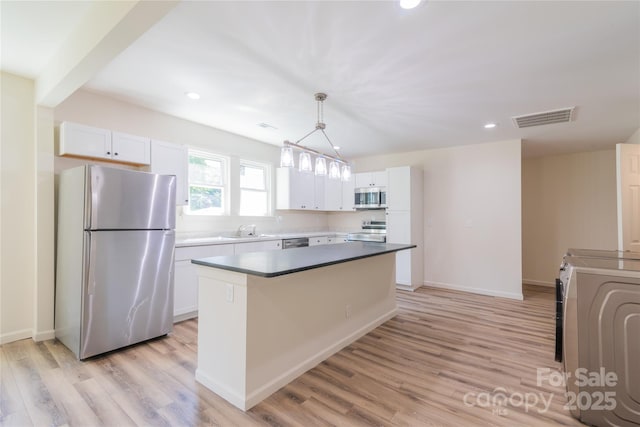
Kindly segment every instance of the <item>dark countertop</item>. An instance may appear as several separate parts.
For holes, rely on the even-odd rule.
[[[405,244],[373,243],[366,242],[349,242],[341,244],[321,245],[308,247],[269,251],[254,252],[230,256],[219,256],[191,260],[195,264],[269,278],[303,271],[364,258],[413,248],[417,245]]]

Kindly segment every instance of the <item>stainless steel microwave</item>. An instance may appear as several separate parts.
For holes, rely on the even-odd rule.
[[[354,205],[356,209],[383,209],[387,207],[386,196],[386,187],[364,187],[362,188],[356,188],[354,195]]]

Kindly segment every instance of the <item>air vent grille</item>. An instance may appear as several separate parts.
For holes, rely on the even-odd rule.
[[[535,126],[539,126],[557,123],[562,123],[572,121],[575,107],[567,108],[543,112],[512,117],[514,125],[518,128],[522,128]]]

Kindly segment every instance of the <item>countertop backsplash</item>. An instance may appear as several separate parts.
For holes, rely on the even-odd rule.
[[[256,227],[256,234],[273,234],[303,232],[330,231],[328,223],[328,215],[324,212],[286,211],[275,211],[273,216],[260,217],[252,216],[209,216],[189,215],[182,213],[182,209],[178,206],[176,214],[176,233],[179,238],[191,238],[218,235],[235,235],[241,225],[254,224]]]

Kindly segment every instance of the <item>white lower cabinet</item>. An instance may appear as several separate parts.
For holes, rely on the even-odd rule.
[[[234,254],[239,254],[251,252],[265,251],[278,250],[282,249],[282,240],[274,240],[272,241],[258,241],[254,242],[238,243],[234,244]]]
[[[331,237],[327,237],[327,244],[335,244],[344,243],[348,241],[347,238],[347,236],[335,236]]]
[[[174,322],[180,321],[197,316],[198,306],[198,280],[195,265],[191,263],[191,259],[195,259],[221,255],[234,255],[234,244],[217,245],[182,247],[176,248],[175,253],[174,286]]]
[[[326,236],[319,236],[317,237],[310,237],[309,240],[309,246],[313,246],[320,245],[328,244],[328,237]]]

